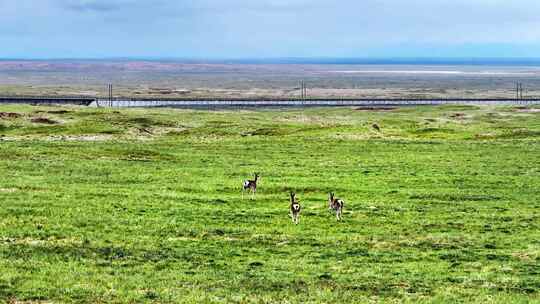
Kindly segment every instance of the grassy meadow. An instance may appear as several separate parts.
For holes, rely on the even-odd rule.
[[[208,303],[540,303],[540,108],[452,106],[387,109],[328,108],[215,111],[168,109],[110,109],[0,105],[0,303],[136,303],[155,302]],[[345,201],[344,222],[337,222],[326,206],[329,190]],[[240,185],[258,171],[261,178],[256,200],[242,199]],[[299,226],[293,225],[289,215],[288,191],[296,191],[303,208]]]

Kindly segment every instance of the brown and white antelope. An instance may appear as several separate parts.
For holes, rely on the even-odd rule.
[[[333,192],[332,192],[330,193],[329,194],[329,201],[328,199],[329,206],[329,210],[332,211],[332,210],[336,212],[336,217],[338,221],[342,220],[342,214],[344,206],[344,201],[338,198],[335,198],[335,196]]]
[[[254,173],[254,179],[252,180],[245,180],[243,184],[242,199],[244,196],[244,192],[247,190],[252,192],[252,199],[255,199],[255,196],[257,187],[257,183],[260,177],[261,176],[257,173]]]
[[[296,194],[292,192],[290,194],[290,199],[291,203],[290,205],[291,217],[294,223],[297,225],[299,224],[299,218],[301,210],[301,207],[299,202],[296,198]]]

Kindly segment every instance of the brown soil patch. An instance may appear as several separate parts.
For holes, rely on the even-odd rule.
[[[516,107],[516,111],[518,112],[527,113],[540,113],[540,108],[536,108],[522,107]]]
[[[394,107],[359,107],[354,109],[357,111],[392,111],[398,108]]]
[[[64,110],[56,110],[52,111],[48,111],[47,113],[52,114],[65,114],[70,113],[70,111]]]
[[[64,110],[52,110],[48,111],[38,110],[39,111],[35,111],[32,113],[39,114],[45,113],[52,114],[65,114],[70,113],[70,111]]]
[[[88,142],[107,141],[113,140],[115,138],[111,135],[81,135],[77,136],[50,136],[46,138],[45,139],[45,140],[52,141],[84,141]]]
[[[36,118],[32,118],[31,121],[33,123],[48,124],[52,125],[54,124],[58,124],[58,122],[50,119],[48,118],[38,117]]]
[[[9,112],[0,112],[0,118],[18,118],[22,116],[22,114]]]
[[[457,119],[464,119],[466,118],[466,114],[462,113],[454,113],[450,115],[450,118]]]
[[[451,115],[450,116],[450,117],[455,118],[461,118],[465,117],[465,113],[455,113]]]

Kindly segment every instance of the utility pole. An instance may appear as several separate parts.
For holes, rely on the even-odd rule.
[[[519,82],[516,82],[516,100],[520,100],[524,98],[523,95],[523,91],[524,91],[523,87],[523,83]]]
[[[110,106],[112,107],[113,101],[113,86],[112,84],[108,84],[108,97]]]

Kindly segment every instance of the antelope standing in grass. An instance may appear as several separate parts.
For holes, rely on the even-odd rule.
[[[258,173],[254,173],[254,180],[245,180],[243,184],[242,199],[244,196],[244,192],[247,190],[252,192],[252,199],[255,199],[255,196],[257,187],[257,183],[260,177],[260,176]]]
[[[301,209],[300,203],[299,202],[296,198],[296,194],[292,192],[290,194],[290,199],[291,203],[290,205],[291,217],[294,223],[297,225],[299,224],[299,217]]]
[[[336,217],[338,221],[342,220],[342,214],[344,206],[344,201],[338,198],[335,198],[335,196],[333,192],[329,193],[329,201],[328,199],[329,206],[329,210],[332,211],[332,210],[336,212]]]

